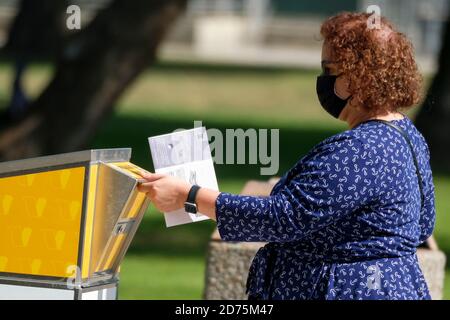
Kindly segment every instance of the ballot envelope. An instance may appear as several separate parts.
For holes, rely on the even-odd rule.
[[[141,169],[130,162],[131,149],[110,149],[90,150],[0,163],[0,225],[2,229],[0,233],[0,299],[116,299],[120,265],[134,235],[149,204],[148,198],[137,190]]]

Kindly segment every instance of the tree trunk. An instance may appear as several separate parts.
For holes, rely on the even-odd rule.
[[[64,19],[66,14],[67,0],[21,0],[18,13],[10,26],[8,38],[6,44],[2,49],[3,53],[14,56],[17,59],[54,59],[60,49],[63,36],[65,23]]]
[[[448,19],[443,37],[442,48],[440,54],[437,74],[435,75],[426,98],[420,111],[416,119],[416,124],[426,138],[430,148],[432,165],[436,169],[448,172],[450,171],[450,63],[449,59],[450,55],[450,21]]]
[[[17,123],[11,125],[0,132],[0,158],[7,160],[85,149],[99,125],[112,110],[117,99],[137,76],[151,63],[155,61],[157,49],[167,31],[177,17],[184,11],[185,0],[115,0],[109,7],[99,13],[89,26],[69,38],[57,65],[53,79],[48,86],[32,105],[27,115]]]

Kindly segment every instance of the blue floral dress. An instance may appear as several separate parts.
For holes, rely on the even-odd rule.
[[[223,241],[269,242],[256,255],[250,268],[247,284],[247,294],[253,299],[430,299],[430,295],[416,256],[416,248],[432,234],[435,222],[434,188],[429,160],[429,151],[425,140],[407,117],[392,122],[407,132],[413,144],[423,181],[424,201],[422,206],[416,170],[410,149],[405,139],[400,133],[386,125],[378,122],[368,122],[327,139],[316,146],[280,179],[268,197],[245,196],[221,193],[216,201],[217,226]]]

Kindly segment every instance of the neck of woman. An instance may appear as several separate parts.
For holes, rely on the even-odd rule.
[[[339,117],[340,120],[345,121],[349,125],[350,129],[354,128],[363,122],[376,119],[388,121],[399,120],[406,118],[404,114],[399,112],[389,112],[382,114],[370,114],[362,108],[357,108],[348,104],[344,109]]]

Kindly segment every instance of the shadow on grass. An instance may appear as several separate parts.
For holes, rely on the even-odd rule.
[[[147,254],[158,255],[168,257],[200,257],[205,256],[207,249],[209,239],[215,227],[215,223],[211,221],[203,221],[198,223],[167,228],[165,226],[161,213],[153,212],[147,212],[146,216],[141,224],[129,250],[130,254]]]
[[[189,63],[183,62],[159,62],[150,68],[149,70],[156,71],[161,71],[168,75],[172,72],[177,74],[194,72],[195,73],[206,73],[209,75],[220,74],[218,75],[242,73],[250,73],[262,75],[294,74],[303,73],[308,73],[315,77],[320,71],[320,66],[317,66],[317,69],[304,69],[306,68],[287,66],[289,67],[277,66],[271,66],[269,65],[263,66],[240,65],[209,63],[197,63],[193,62]]]

